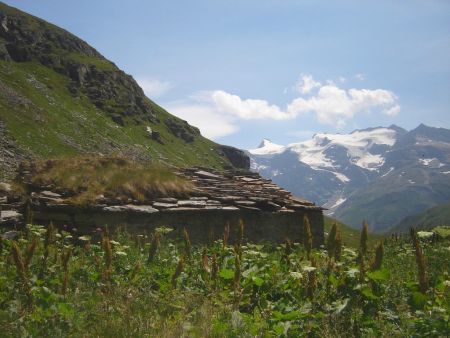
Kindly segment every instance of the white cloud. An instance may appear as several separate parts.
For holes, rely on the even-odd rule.
[[[365,75],[361,73],[357,73],[359,74],[355,74],[355,76],[354,76],[357,80],[362,81],[365,79]]]
[[[214,140],[237,132],[239,128],[233,123],[233,119],[229,116],[224,115],[217,111],[217,109],[211,105],[204,102],[176,102],[174,103],[165,105],[166,109],[173,114],[188,121],[190,124],[199,128],[203,136]]]
[[[166,93],[171,89],[173,88],[172,84],[170,82],[166,81],[161,81],[157,79],[147,78],[137,78],[136,80],[146,95],[150,98],[155,98],[163,96]]]
[[[244,99],[238,96],[221,90],[197,92],[183,101],[165,105],[169,111],[185,119],[190,123],[200,128],[202,134],[209,138],[216,139],[234,133],[239,130],[238,123],[243,120],[290,120],[304,114],[314,114],[318,122],[340,128],[344,126],[357,115],[365,113],[380,113],[393,116],[399,113],[400,109],[397,96],[392,91],[381,89],[345,89],[332,82],[323,85],[316,81],[309,75],[302,75],[302,91],[310,94],[308,96],[300,95],[287,104],[285,109],[261,99]]]
[[[271,119],[278,120],[289,119],[295,117],[288,112],[283,112],[277,105],[270,105],[267,101],[258,99],[242,99],[236,95],[230,94],[224,91],[219,90],[211,92],[211,98],[214,104],[220,112],[232,115],[245,120],[256,119]]]
[[[303,94],[307,94],[311,92],[312,90],[321,86],[321,83],[314,80],[312,76],[310,75],[301,74],[300,79],[295,86],[295,88],[299,93]]]
[[[336,125],[340,127],[344,126],[346,122],[354,117],[357,113],[368,112],[377,109],[383,113],[389,115],[394,115],[399,112],[400,107],[397,103],[397,97],[390,91],[379,89],[374,90],[364,89],[352,89],[348,90],[342,89],[334,85],[326,85],[321,87],[316,95],[310,98],[298,98],[293,100],[288,106],[287,110],[297,114],[311,112],[315,114],[318,122],[325,124]]]

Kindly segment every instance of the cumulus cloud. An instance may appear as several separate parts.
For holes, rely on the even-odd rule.
[[[146,95],[150,98],[155,98],[160,97],[167,93],[169,90],[173,88],[172,84],[170,82],[166,81],[161,81],[157,79],[147,78],[137,78],[136,80],[137,82],[143,90]]]
[[[239,129],[233,118],[229,116],[222,114],[213,106],[204,102],[176,102],[174,103],[165,105],[166,109],[177,116],[182,118],[189,122],[190,124],[199,128],[203,136],[215,140],[221,137],[232,134],[238,131]]]
[[[397,103],[397,98],[395,94],[390,91],[381,89],[372,90],[366,89],[352,89],[348,90],[342,89],[333,84],[321,86],[316,96],[308,98],[296,98],[288,105],[287,110],[293,115],[310,112],[315,114],[319,123],[334,125],[341,127],[345,125],[346,121],[351,119],[357,114],[363,112],[367,112],[378,109],[383,113],[391,116],[396,114],[400,111],[400,107]]]
[[[184,101],[166,105],[171,112],[185,119],[190,123],[200,128],[202,134],[209,138],[216,139],[234,133],[239,130],[239,121],[248,120],[290,120],[302,115],[313,114],[319,123],[342,128],[358,114],[367,113],[380,113],[393,116],[399,113],[400,109],[397,96],[393,92],[383,89],[346,89],[339,87],[336,83],[329,81],[324,84],[316,81],[309,75],[302,75],[300,85],[297,89],[302,94],[295,98],[283,108],[262,99],[241,98],[240,96],[221,90],[199,92],[191,96]]]
[[[300,79],[297,83],[295,87],[295,88],[299,93],[303,94],[307,94],[311,92],[312,90],[321,86],[321,83],[314,80],[312,76],[310,75],[300,74]]]

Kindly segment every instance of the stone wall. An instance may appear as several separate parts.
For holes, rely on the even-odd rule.
[[[47,224],[51,221],[58,225],[67,225],[71,228],[75,228],[82,233],[91,233],[94,229],[107,225],[111,229],[117,226],[124,226],[132,233],[147,233],[159,226],[165,226],[174,228],[173,236],[180,236],[183,228],[188,229],[192,243],[207,243],[210,239],[211,233],[214,240],[221,238],[226,224],[230,224],[230,241],[232,242],[236,237],[238,229],[239,219],[243,220],[245,226],[244,235],[246,241],[255,242],[269,241],[276,243],[280,243],[288,239],[295,241],[301,241],[303,230],[303,216],[307,215],[311,224],[313,236],[313,245],[317,247],[324,242],[324,228],[322,211],[317,209],[311,210],[303,210],[284,212],[271,212],[248,210],[206,209],[182,210],[153,213],[121,210],[117,211],[106,211],[102,209],[83,209],[67,206],[59,206],[55,205],[36,209],[33,215],[34,222],[38,224]]]

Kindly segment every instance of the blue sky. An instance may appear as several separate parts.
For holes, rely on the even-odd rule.
[[[407,129],[415,128],[419,123],[450,128],[450,2],[434,0],[351,1],[231,0],[150,1],[89,0],[66,1],[44,0],[6,0],[7,4],[31,13],[66,29],[87,41],[126,72],[134,76],[152,99],[173,113],[200,127],[203,134],[219,142],[243,148],[254,148],[264,136],[281,145],[306,139],[316,132],[348,132],[358,128],[397,124]]]

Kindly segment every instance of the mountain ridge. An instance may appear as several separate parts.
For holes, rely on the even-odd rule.
[[[309,140],[284,146],[280,145],[273,152],[264,152],[265,148],[248,150],[251,160],[252,169],[298,195],[317,202],[328,209],[327,213],[354,227],[358,227],[363,219],[369,219],[373,230],[384,231],[411,213],[427,209],[437,204],[450,201],[450,183],[447,183],[450,172],[450,130],[421,125],[409,131],[395,125],[362,129],[346,134],[317,133]]]

